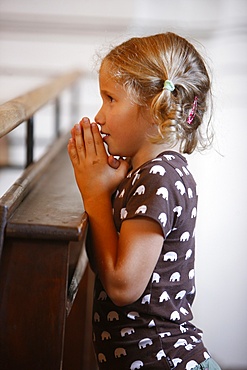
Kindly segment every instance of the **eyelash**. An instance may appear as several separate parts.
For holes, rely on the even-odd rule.
[[[112,101],[113,103],[114,98],[113,100],[112,96],[108,95],[108,97],[111,103]]]

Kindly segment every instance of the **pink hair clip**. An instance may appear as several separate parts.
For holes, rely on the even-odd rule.
[[[187,123],[190,124],[192,124],[193,121],[196,113],[197,107],[197,103],[198,99],[197,96],[195,96],[192,108],[190,111],[189,115],[187,119]]]

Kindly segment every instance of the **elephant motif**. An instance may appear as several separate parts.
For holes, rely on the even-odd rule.
[[[170,278],[170,282],[179,282],[180,280],[181,275],[180,274],[179,272],[174,272],[171,276]]]
[[[180,193],[182,195],[184,195],[186,191],[184,186],[182,182],[180,181],[176,181],[175,185],[177,189]]]
[[[144,214],[146,212],[147,208],[147,206],[146,205],[142,205],[138,207],[138,208],[135,212],[135,214],[139,214],[140,213]]]
[[[135,333],[135,332],[134,328],[130,327],[126,327],[126,328],[121,329],[121,337],[123,337],[127,335],[131,335],[131,334]]]
[[[156,191],[156,195],[161,195],[163,199],[167,200],[168,202],[168,192],[167,188],[163,187],[161,187]]]
[[[101,363],[106,362],[106,358],[104,354],[103,353],[99,353],[98,356],[98,361]]]
[[[162,303],[165,299],[165,301],[168,301],[170,298],[167,292],[165,291],[160,295],[159,299],[160,300],[158,301]]]
[[[145,186],[144,185],[140,185],[136,190],[133,195],[141,195],[145,193]]]
[[[150,169],[149,173],[154,174],[159,174],[160,176],[164,176],[164,175],[166,172],[165,168],[160,165],[155,165]]]
[[[153,344],[153,343],[151,339],[149,338],[145,338],[139,341],[139,349],[143,349],[147,347],[148,346],[154,345]]]
[[[154,282],[158,284],[160,281],[160,275],[158,273],[154,272],[152,278],[152,283],[154,283]]]
[[[193,269],[192,268],[189,272],[189,276],[188,274],[190,280],[192,280],[194,278],[195,274],[195,270]]]
[[[104,340],[112,339],[111,338],[111,336],[109,332],[105,331],[103,331],[101,335],[101,339]]]
[[[146,303],[150,304],[151,296],[151,294],[149,294],[145,295],[142,299],[141,304],[146,304]]]
[[[94,314],[94,322],[100,322],[100,317],[98,313],[96,311]]]
[[[138,361],[135,361],[131,364],[130,369],[131,370],[138,370],[145,365],[143,363],[141,360],[136,360]]]
[[[180,217],[182,212],[182,207],[181,206],[177,206],[173,209],[174,210],[172,211],[177,213],[177,217]]]
[[[174,344],[174,348],[178,348],[180,346],[186,346],[188,344],[186,340],[184,339],[178,339],[176,343]]]
[[[176,170],[180,177],[183,177],[183,173],[180,169],[176,168],[175,170]]]
[[[123,348],[116,348],[114,352],[115,359],[116,358],[120,358],[122,356],[126,356],[127,354],[125,349]]]
[[[182,359],[178,358],[174,358],[172,361],[174,365],[175,368],[178,364],[182,362]]]
[[[120,215],[121,219],[125,219],[127,216],[127,212],[126,208],[122,208],[120,212]]]
[[[182,299],[186,294],[186,290],[182,290],[176,294],[175,299]]]
[[[189,249],[186,253],[185,260],[187,260],[191,257],[192,253],[193,253],[191,249]]]
[[[190,199],[193,198],[193,192],[191,188],[188,188],[188,196]]]
[[[166,355],[163,349],[159,351],[156,355],[157,360],[159,361],[162,359],[160,358],[166,357]]]
[[[170,161],[176,158],[175,157],[174,155],[162,155],[168,160],[166,161]]]
[[[158,218],[161,222],[163,227],[165,227],[167,220],[167,216],[163,211],[159,216]]]
[[[139,313],[134,311],[132,311],[128,313],[127,316],[129,318],[133,320],[136,320],[136,318],[140,317]]]
[[[190,361],[186,364],[186,368],[184,369],[188,370],[191,370],[197,366],[198,364],[196,361],[192,360]]]
[[[183,166],[182,168],[186,176],[187,174],[187,176],[190,175],[190,173],[188,169],[187,168]]]
[[[164,261],[166,261],[170,260],[172,262],[177,261],[177,259],[178,257],[176,252],[171,251],[167,252],[164,256]]]
[[[195,206],[192,210],[191,214],[191,218],[195,218],[197,214],[197,210]]]
[[[107,295],[105,291],[101,291],[99,295],[98,300],[99,300],[103,301],[107,299]]]
[[[180,320],[180,315],[178,311],[173,311],[170,316],[170,320],[174,321],[179,320]]]
[[[189,240],[190,236],[190,233],[187,231],[183,233],[180,237],[180,241],[184,242]]]
[[[114,320],[118,321],[119,320],[119,316],[117,312],[115,311],[110,311],[107,316],[107,320],[110,321],[114,321]]]

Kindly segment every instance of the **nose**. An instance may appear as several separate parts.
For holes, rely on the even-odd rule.
[[[101,126],[104,125],[105,121],[104,114],[103,115],[103,111],[102,107],[103,109],[102,105],[100,109],[95,116],[94,121],[95,119],[95,122]]]

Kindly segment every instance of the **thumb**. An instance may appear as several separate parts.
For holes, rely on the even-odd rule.
[[[118,168],[120,165],[120,161],[113,156],[111,154],[108,158],[108,162],[109,166],[113,168],[114,169],[118,169]]]

